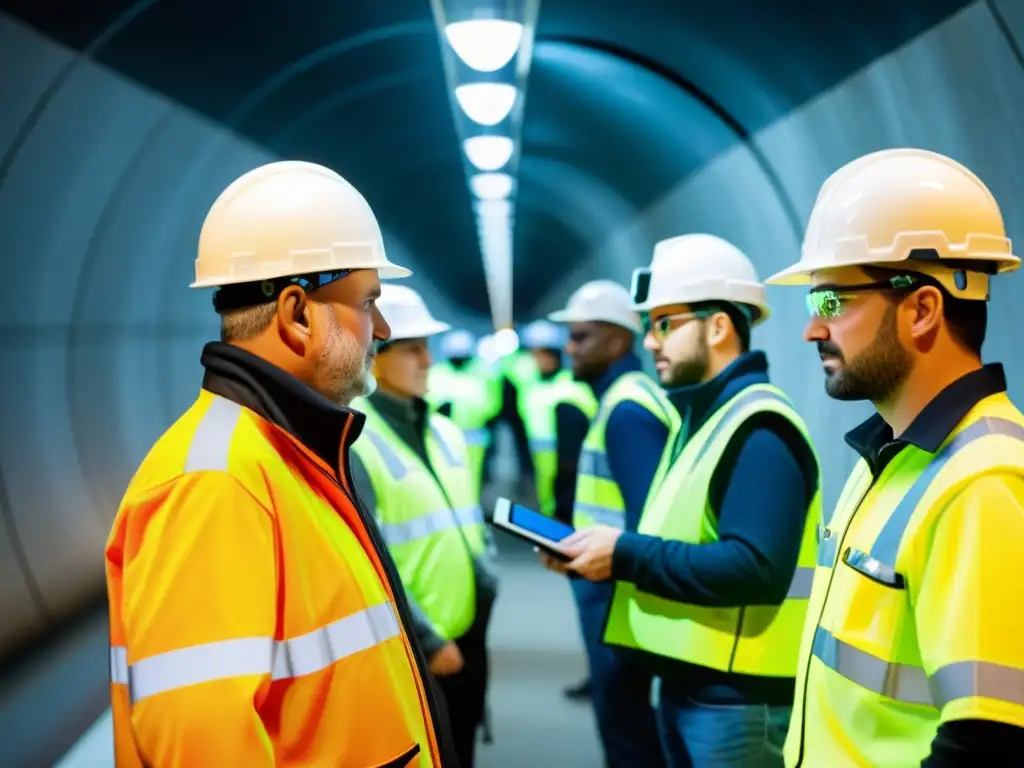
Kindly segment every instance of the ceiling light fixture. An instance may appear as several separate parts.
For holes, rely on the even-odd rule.
[[[481,125],[490,126],[498,124],[508,116],[514,104],[517,92],[515,86],[499,83],[476,83],[461,85],[455,88],[455,97],[468,118]]]
[[[473,176],[470,180],[471,190],[476,197],[482,200],[495,200],[507,198],[512,193],[513,180],[510,175],[502,173],[481,173]]]
[[[502,167],[511,159],[514,149],[514,144],[511,138],[505,136],[489,135],[481,135],[466,139],[464,143],[464,149],[469,160],[477,169],[487,172],[496,170]]]
[[[465,64],[475,70],[483,72],[492,72],[502,68],[513,58],[519,48],[523,34],[523,25],[517,22],[494,19],[476,19],[448,24],[445,29],[445,33],[451,47]]]

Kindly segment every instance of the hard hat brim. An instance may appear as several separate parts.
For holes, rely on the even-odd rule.
[[[580,322],[604,322],[625,328],[634,333],[642,333],[642,327],[639,322],[627,324],[620,319],[609,316],[596,316],[591,313],[577,313],[566,309],[551,312],[546,318],[553,322],[566,324]]]
[[[382,265],[378,262],[368,261],[364,263],[355,263],[335,268],[340,269],[354,270],[369,269],[376,270],[380,280],[387,280],[407,278],[413,274],[411,269],[389,262]],[[188,286],[193,289],[218,288],[230,285],[251,282],[258,280],[274,279],[293,276],[285,272],[278,274],[263,274],[255,278],[251,275],[239,276],[235,278],[209,278],[205,280],[196,280]]]
[[[434,320],[419,325],[414,329],[401,330],[397,331],[392,327],[392,333],[388,340],[390,342],[414,339],[428,338],[447,331],[451,329],[451,325],[441,321]]]

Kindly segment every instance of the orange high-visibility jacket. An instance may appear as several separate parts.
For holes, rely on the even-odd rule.
[[[115,520],[106,549],[106,573],[110,611],[112,705],[117,766],[166,768],[290,766],[413,766],[440,767],[434,705],[400,616],[408,617],[408,607],[378,548],[380,540],[364,523],[345,477],[339,485],[335,472],[287,432],[232,401],[203,390],[195,403],[156,443],[130,483]],[[340,449],[344,453],[359,431],[361,415],[351,414]]]

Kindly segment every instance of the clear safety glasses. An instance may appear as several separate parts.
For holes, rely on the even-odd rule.
[[[665,315],[660,316],[652,322],[648,314],[643,316],[643,322],[645,334],[651,334],[656,341],[661,342],[674,330],[689,321],[706,317],[710,314],[703,312],[690,312]]]
[[[909,275],[898,275],[886,280],[863,284],[845,286],[825,285],[812,289],[805,298],[807,308],[810,315],[827,320],[834,320],[841,316],[845,307],[854,296],[850,295],[870,291],[904,290],[916,286],[919,282],[916,278]]]

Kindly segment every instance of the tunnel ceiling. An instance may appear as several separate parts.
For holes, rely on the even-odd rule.
[[[515,310],[521,320],[553,284],[622,225],[715,156],[966,5],[969,0],[697,0],[632,0],[624,4],[583,0],[542,0],[525,114],[516,225]],[[420,271],[468,309],[487,314],[483,271],[429,0],[393,0],[361,3],[129,0],[3,0],[0,7],[44,32],[225,125],[282,156],[324,163],[341,172],[365,194],[381,220],[418,258]]]

